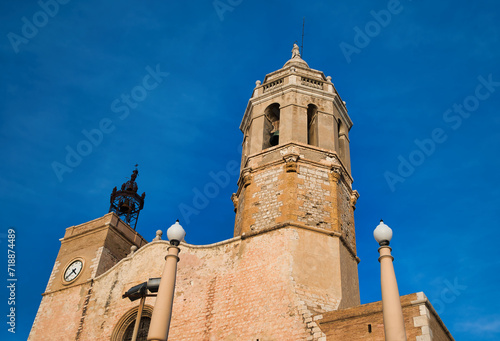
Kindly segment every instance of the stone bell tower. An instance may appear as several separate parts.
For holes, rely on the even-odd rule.
[[[68,227],[65,232],[64,237],[60,240],[61,246],[52,271],[29,337],[29,341],[46,340],[89,340],[82,337],[83,326],[89,317],[88,310],[92,303],[95,279],[112,268],[129,254],[133,245],[137,249],[147,244],[146,240],[135,231],[135,227],[139,210],[143,208],[145,193],[141,196],[136,194],[138,187],[135,181],[137,170],[133,171],[131,179],[123,184],[122,189],[118,192],[115,186],[111,196],[111,207],[110,212],[102,217],[79,225]]]
[[[355,242],[353,212],[358,193],[351,188],[350,156],[348,132],[352,125],[345,106],[329,77],[319,71],[311,69],[300,56],[298,46],[294,45],[292,58],[281,69],[267,75],[262,84],[258,81],[244,115],[240,128],[244,135],[240,178],[238,184],[238,191],[233,198],[236,210],[235,236],[270,228],[276,225],[291,223],[313,227],[339,233],[351,250],[355,253]]]
[[[338,290],[343,291],[343,306],[359,304],[356,246],[353,214],[358,194],[352,187],[348,133],[352,125],[345,105],[331,81],[331,77],[326,77],[322,72],[310,68],[300,55],[298,46],[294,44],[291,59],[280,69],[267,75],[262,83],[258,81],[246,109],[239,129],[244,133],[240,177],[238,183],[238,191],[232,196],[236,214],[234,235],[244,238],[253,235],[286,227],[317,232],[315,236],[323,241],[332,238],[339,242],[339,251],[329,261],[338,263],[342,277]],[[352,290],[348,295],[346,290]]]

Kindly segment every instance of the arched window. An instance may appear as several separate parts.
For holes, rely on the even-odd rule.
[[[307,111],[308,133],[307,137],[307,142],[309,145],[318,146],[318,110],[317,106],[310,104],[309,103]]]
[[[151,318],[146,316],[142,316],[141,318],[139,327],[136,341],[147,341],[147,337],[151,320]],[[135,325],[135,321],[133,321],[126,329],[123,337],[123,341],[132,341],[133,333]]]
[[[128,341],[132,340],[133,332],[137,316],[138,307],[134,307],[122,316],[122,317],[118,322],[115,327],[111,337],[111,341]],[[151,306],[145,305],[142,314],[137,337],[137,341],[146,341],[152,314],[153,309]]]
[[[266,108],[264,112],[264,120],[263,143],[263,149],[265,149],[279,144],[279,133],[280,111],[280,105],[277,103],[273,103]]]

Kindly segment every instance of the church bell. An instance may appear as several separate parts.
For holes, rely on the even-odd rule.
[[[121,213],[125,213],[129,211],[130,209],[130,204],[128,199],[127,199],[120,203],[119,210]]]
[[[273,132],[269,140],[269,142],[271,146],[275,146],[278,145],[279,141],[279,131],[274,131],[276,132]]]

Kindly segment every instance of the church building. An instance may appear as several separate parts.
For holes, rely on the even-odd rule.
[[[241,166],[237,192],[232,195],[235,213],[234,237],[214,244],[196,245],[181,243],[169,341],[278,341],[385,340],[381,301],[360,305],[354,211],[359,194],[352,187],[349,141],[349,131],[352,125],[345,105],[329,77],[311,67],[301,58],[298,46],[294,45],[291,59],[280,69],[266,75],[262,82],[257,81],[239,127],[243,134]],[[131,340],[140,301],[121,298],[131,288],[153,278],[161,277],[169,242],[161,239],[161,230],[153,242],[148,242],[134,230],[145,196],[137,194],[135,172],[119,191],[113,190],[110,213],[92,221],[67,228],[29,337],[29,341],[58,340],[93,341],[120,341]],[[407,341],[454,340],[425,295],[420,292],[401,297]],[[146,296],[137,340],[145,341],[156,298],[153,294]]]

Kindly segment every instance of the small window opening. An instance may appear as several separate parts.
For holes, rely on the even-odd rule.
[[[370,324],[368,324],[368,333],[372,333],[372,325]]]

